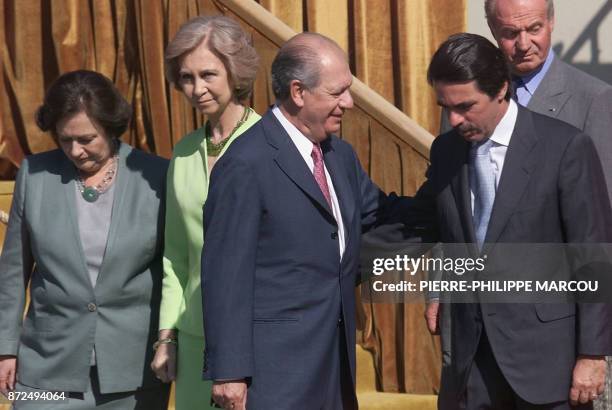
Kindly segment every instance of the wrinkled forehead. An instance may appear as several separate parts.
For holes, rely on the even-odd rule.
[[[347,61],[342,54],[337,56],[329,56],[321,59],[320,84],[327,87],[325,88],[348,88],[352,83],[353,77]]]
[[[509,25],[522,26],[532,24],[539,21],[543,22],[548,20],[548,8],[545,0],[504,0],[502,1],[496,1],[493,13],[494,24],[499,25]]]

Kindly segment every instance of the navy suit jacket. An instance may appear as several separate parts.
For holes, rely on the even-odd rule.
[[[209,195],[204,208],[205,243],[202,256],[202,290],[206,349],[203,375],[205,379],[246,379],[250,382],[247,400],[250,408],[319,408],[330,383],[330,369],[339,318],[343,318],[351,375],[355,376],[355,287],[362,226],[368,226],[376,221],[381,204],[390,201],[371,181],[360,165],[355,153],[349,144],[332,135],[322,143],[324,160],[338,197],[345,230],[346,249],[341,261],[338,244],[338,226],[326,201],[310,170],[286,132],[269,110],[262,119],[236,140],[216,165],[212,173]]]

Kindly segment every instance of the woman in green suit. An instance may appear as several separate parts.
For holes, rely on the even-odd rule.
[[[219,157],[223,154],[231,142],[259,120],[260,116],[242,103],[250,96],[258,65],[258,57],[247,36],[237,22],[222,16],[192,18],[181,27],[166,49],[166,74],[169,82],[184,94],[198,111],[208,117],[205,126],[183,137],[175,147],[168,174],[163,286],[158,347],[151,367],[162,381],[176,381],[176,410],[204,409],[210,406],[210,383],[201,380],[204,344],[200,282],[200,262],[203,243],[203,206],[206,201],[210,171]]]
[[[151,347],[156,338],[161,290],[165,175],[169,161],[132,148],[118,140],[129,124],[131,108],[109,79],[96,72],[81,70],[62,75],[51,85],[37,114],[37,123],[41,130],[50,132],[61,148],[27,157],[22,163],[16,181],[8,228],[0,263],[0,391],[15,401],[14,409],[166,409],[169,388],[155,378],[148,365],[153,355]],[[30,287],[30,302],[26,317],[22,320],[28,282]]]

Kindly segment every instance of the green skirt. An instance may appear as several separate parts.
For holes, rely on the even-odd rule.
[[[212,382],[202,380],[203,355],[204,345],[204,339],[205,338],[178,331],[178,352],[177,375],[175,386],[175,410],[212,409],[211,402],[211,392]]]

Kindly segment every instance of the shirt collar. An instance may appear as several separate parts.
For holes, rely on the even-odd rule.
[[[518,114],[517,104],[511,99],[509,102],[508,108],[506,112],[496,127],[493,133],[490,138],[495,144],[504,146],[508,146],[515,126]]]
[[[523,83],[525,87],[532,96],[541,82],[543,78],[549,69],[552,62],[555,57],[552,49],[549,49],[548,54],[543,64],[537,69],[535,71],[523,76],[518,77]]]
[[[286,118],[278,106],[279,105],[274,105],[272,112],[281,124],[297,148],[303,158],[310,159],[312,154],[313,146],[313,142],[308,139],[301,131]]]

